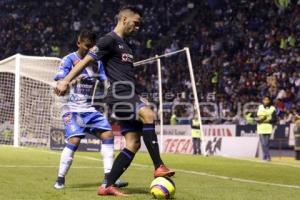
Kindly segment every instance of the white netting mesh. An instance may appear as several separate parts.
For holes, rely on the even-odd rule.
[[[57,108],[54,104],[55,100],[52,89],[53,82],[53,78],[61,59],[56,58],[38,57],[33,57],[21,56],[20,61],[20,80],[19,123],[20,128],[19,137],[20,145],[27,146],[37,146],[42,147],[48,146],[51,127],[57,127],[61,125],[61,120],[55,116],[60,115]],[[0,127],[3,127],[4,131],[0,131],[0,144],[13,144],[13,139],[14,107],[14,98],[17,93],[15,91],[15,73],[16,65],[15,58],[9,61],[0,63],[0,80],[1,96],[0,100],[1,104]]]
[[[14,74],[5,72],[5,73],[0,72],[0,77],[0,127],[0,143],[5,144],[13,144],[13,124],[14,116],[13,118],[14,110]]]

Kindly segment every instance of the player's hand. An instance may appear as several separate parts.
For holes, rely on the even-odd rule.
[[[84,76],[86,75],[82,74],[80,75],[76,78],[71,81],[69,85],[71,86],[75,86],[77,84],[81,83],[81,81],[86,77]]]
[[[64,94],[68,91],[69,87],[69,83],[68,82],[63,80],[59,80],[58,82],[57,80],[57,84],[54,90],[55,94],[59,96],[61,96],[66,95]]]

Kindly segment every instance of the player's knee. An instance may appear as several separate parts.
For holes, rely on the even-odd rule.
[[[114,146],[114,138],[107,138],[102,140],[101,153],[103,157],[113,157],[114,149],[113,150]]]
[[[139,140],[137,143],[136,141],[134,148],[135,146],[136,151],[138,151],[139,150],[141,146],[141,142]]]
[[[102,139],[102,145],[114,145],[114,137],[107,137],[109,138]]]
[[[67,148],[75,152],[76,150],[77,152],[78,146],[79,145],[69,143],[66,145],[66,149]]]
[[[77,137],[72,137],[71,139],[70,137],[66,146],[66,148],[71,149],[69,150],[75,151],[77,150],[80,143],[81,139]]]
[[[68,139],[68,144],[73,144],[71,145],[79,146],[81,139],[82,138],[76,137],[72,137]]]
[[[140,140],[132,140],[126,143],[126,148],[135,153],[140,149],[141,145],[141,144]]]
[[[95,133],[97,134],[95,135],[103,141],[107,139],[110,139],[114,137],[112,131],[106,131],[104,132]]]

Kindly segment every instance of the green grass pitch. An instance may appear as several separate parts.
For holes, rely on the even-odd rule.
[[[288,161],[276,160],[269,163],[264,163],[257,160],[244,160],[215,157],[206,157],[186,155],[177,155],[163,154],[163,158],[170,167],[176,169],[176,175],[173,179],[176,184],[176,189],[175,200],[200,200],[204,199],[219,200],[255,200],[275,199],[300,200],[300,163],[296,161]],[[117,199],[114,197],[102,197],[96,195],[96,191],[102,179],[103,175],[102,163],[99,160],[101,154],[97,153],[77,152],[73,165],[66,179],[66,188],[60,191],[54,190],[53,185],[56,177],[60,154],[60,152],[54,152],[46,150],[29,148],[15,148],[7,146],[0,146],[0,200],[80,200]],[[138,153],[133,164],[125,173],[122,177],[122,179],[129,181],[130,185],[122,191],[132,195],[125,198],[117,198],[118,199],[143,200],[152,198],[149,192],[149,186],[152,180],[153,171],[149,156],[145,153]]]

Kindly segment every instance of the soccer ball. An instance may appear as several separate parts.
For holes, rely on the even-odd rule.
[[[157,199],[169,199],[174,197],[175,193],[175,184],[170,178],[166,177],[158,177],[153,180],[150,186],[150,191],[154,198]]]

